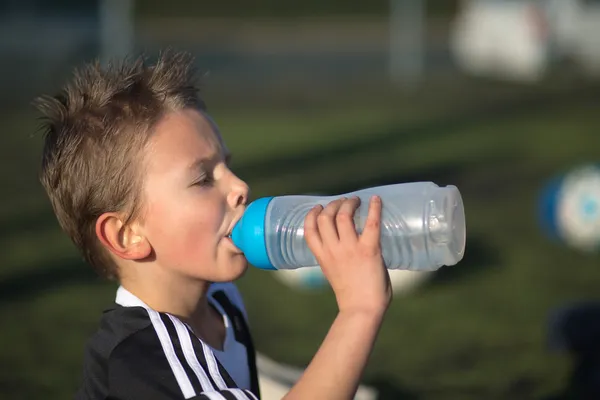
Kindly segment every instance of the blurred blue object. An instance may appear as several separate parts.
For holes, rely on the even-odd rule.
[[[600,167],[596,164],[589,164],[571,170],[562,176],[552,179],[542,191],[539,206],[539,216],[540,224],[545,234],[552,238],[556,239],[571,247],[584,251],[595,251],[600,248]]]
[[[550,237],[554,239],[559,239],[559,230],[557,224],[557,213],[556,213],[560,190],[562,184],[563,178],[559,177],[554,179],[544,187],[541,194],[539,210],[539,222],[544,232]]]

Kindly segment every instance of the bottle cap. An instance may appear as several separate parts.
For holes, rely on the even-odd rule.
[[[445,265],[448,266],[454,265],[460,261],[463,257],[465,249],[466,235],[466,228],[463,202],[460,193],[456,187],[451,185],[437,189],[432,196],[427,212],[427,225],[429,232],[428,250],[433,261],[439,266]]]
[[[248,205],[245,212],[232,231],[232,241],[244,254],[249,263],[258,268],[268,270],[276,270],[269,258],[266,246],[265,231],[265,219],[267,208],[273,197],[266,197],[255,200]]]

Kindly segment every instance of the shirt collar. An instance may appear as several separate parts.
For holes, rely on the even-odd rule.
[[[118,290],[117,290],[115,302],[119,305],[126,307],[142,307],[146,309],[150,309],[150,307],[140,299],[122,286],[119,286]]]

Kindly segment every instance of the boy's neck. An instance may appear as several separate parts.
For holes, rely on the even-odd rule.
[[[207,295],[210,286],[209,282],[196,279],[192,279],[157,268],[145,268],[144,273],[139,273],[134,276],[130,274],[123,276],[120,283],[126,289],[137,297],[154,310],[171,314],[189,323],[193,322],[198,323],[210,312]]]

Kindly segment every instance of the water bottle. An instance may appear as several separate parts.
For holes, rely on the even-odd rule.
[[[361,203],[354,216],[354,222],[358,233],[362,232],[367,217],[370,198],[376,194],[382,199],[381,245],[384,262],[388,269],[433,271],[444,265],[454,265],[462,259],[465,246],[465,219],[462,199],[459,190],[453,185],[441,187],[431,182],[415,182],[373,187],[341,195],[327,196],[291,195],[260,198],[249,204],[245,212],[232,231],[232,241],[244,254],[250,264],[258,268],[271,270],[290,269],[319,265],[304,239],[304,220],[308,212],[317,204],[326,205],[337,198],[359,196]]]

